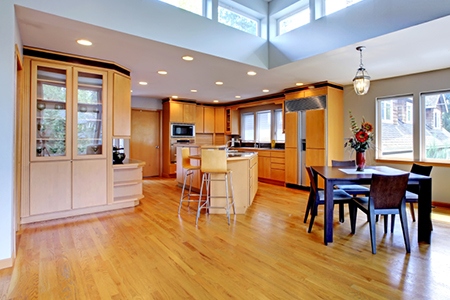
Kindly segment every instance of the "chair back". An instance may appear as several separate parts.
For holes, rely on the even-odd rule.
[[[408,182],[409,176],[409,172],[404,174],[396,175],[389,175],[373,174],[370,189],[370,201],[373,201],[374,209],[380,209],[399,208],[405,196],[406,189]]]
[[[318,189],[315,181],[314,178],[313,172],[311,167],[307,166],[305,167],[309,177],[310,183],[311,192],[315,195],[318,193]]]
[[[186,148],[181,148],[182,163],[182,167],[185,169],[189,168],[191,167],[189,155],[190,155],[190,149],[185,147]]]
[[[331,162],[333,167],[355,167],[356,165],[356,164],[355,160],[347,160],[343,161],[337,160],[332,160]]]
[[[227,154],[225,149],[217,148],[201,148],[201,171],[208,173],[222,173],[227,172]]]
[[[416,164],[414,163],[411,168],[411,171],[409,172],[425,176],[430,176],[430,174],[432,170],[433,166],[427,166]]]

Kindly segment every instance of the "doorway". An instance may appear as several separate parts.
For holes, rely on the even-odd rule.
[[[145,166],[143,168],[143,177],[149,177],[160,176],[160,162],[161,158],[160,147],[160,111],[151,111],[132,109],[131,116],[131,127],[130,150],[130,158],[137,159],[145,162]]]

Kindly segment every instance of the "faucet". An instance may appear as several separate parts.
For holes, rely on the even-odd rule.
[[[257,140],[255,140],[254,146],[255,148],[259,148],[259,144]]]
[[[231,149],[232,141],[231,140],[228,140],[225,145],[226,154],[227,152],[228,154],[230,147]]]

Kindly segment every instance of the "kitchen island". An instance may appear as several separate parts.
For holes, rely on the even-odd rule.
[[[236,214],[244,214],[249,206],[252,204],[258,188],[258,154],[254,152],[233,152],[228,154],[227,164],[232,173],[234,195],[236,211]],[[191,159],[191,165],[200,165],[200,145],[191,144],[187,145],[179,144],[177,148],[177,183],[181,188],[184,180],[185,172],[182,167],[181,150],[184,146],[190,148],[190,155],[197,158]],[[213,196],[220,195],[225,195],[225,189],[222,183],[217,182],[213,182],[211,188],[211,193]],[[201,171],[195,171],[192,186],[193,190],[198,192],[200,190],[201,180]],[[224,214],[226,210],[220,209],[211,209],[209,213],[216,214]],[[214,206],[221,206],[222,199],[214,199],[213,197],[211,205]]]

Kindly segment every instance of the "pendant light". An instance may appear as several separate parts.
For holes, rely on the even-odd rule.
[[[367,47],[363,46],[359,46],[355,49],[360,52],[360,65],[353,80],[354,89],[356,94],[359,95],[363,95],[367,94],[368,91],[370,86],[370,77],[367,72],[363,65],[362,60],[362,51]]]

